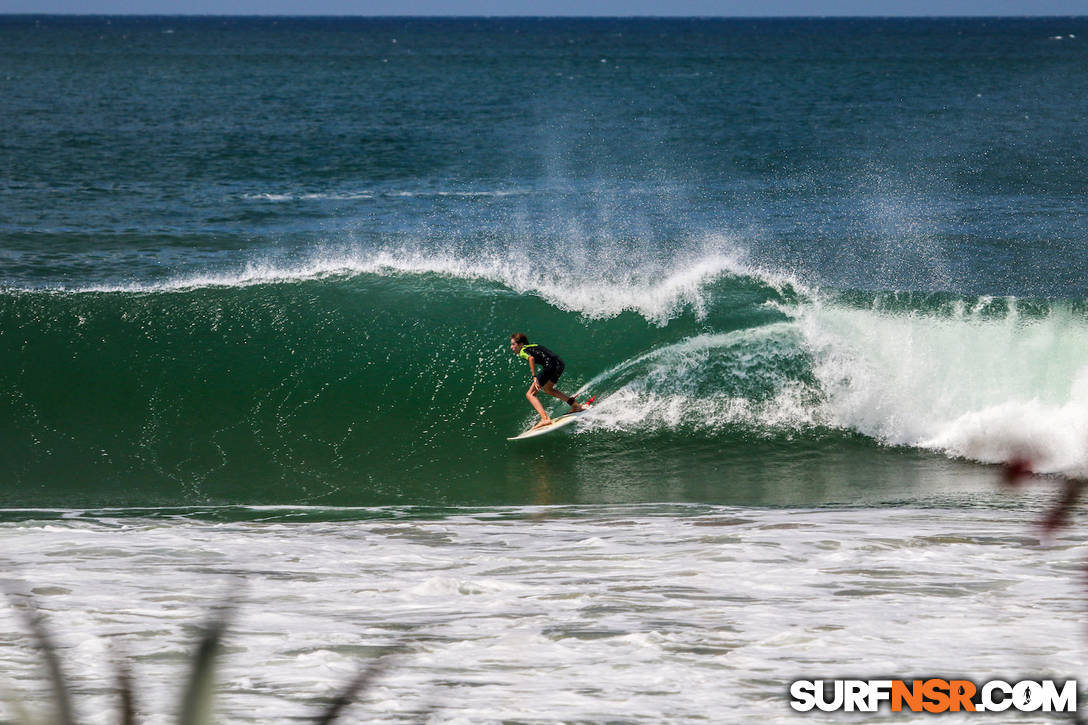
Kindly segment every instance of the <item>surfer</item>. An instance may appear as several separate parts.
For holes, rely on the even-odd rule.
[[[571,413],[584,410],[584,406],[576,402],[575,396],[568,396],[554,387],[564,370],[565,366],[561,358],[552,351],[542,345],[529,343],[528,337],[523,333],[513,333],[511,337],[510,348],[516,355],[528,361],[533,381],[526,395],[529,401],[541,417],[541,422],[536,425],[534,429],[549,425],[552,421],[537,396],[538,391],[542,391],[569,404]]]

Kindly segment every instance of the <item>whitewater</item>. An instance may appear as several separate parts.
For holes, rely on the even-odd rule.
[[[375,510],[348,521],[298,524],[314,511],[257,509],[249,521],[200,521],[214,511],[133,519],[120,512],[85,512],[36,522],[0,524],[4,558],[41,603],[76,694],[77,712],[87,722],[112,723],[117,703],[106,661],[120,648],[134,669],[139,707],[152,719],[168,719],[176,708],[198,625],[230,594],[238,608],[219,671],[218,717],[227,722],[255,722],[315,716],[369,658],[400,647],[387,669],[349,712],[369,722],[720,722],[757,716],[770,722],[801,722],[811,718],[786,706],[787,683],[796,679],[972,673],[972,679],[1073,678],[1085,667],[1075,571],[1087,552],[1080,536],[1062,534],[1044,543],[1024,524],[1021,499],[1014,510],[904,508],[782,511],[696,506],[534,507],[447,512],[440,516],[406,510]],[[43,708],[35,655],[23,646],[7,646],[0,665],[28,703]],[[0,609],[6,641],[17,645],[18,621]],[[923,723],[933,715],[901,713],[896,720]]]

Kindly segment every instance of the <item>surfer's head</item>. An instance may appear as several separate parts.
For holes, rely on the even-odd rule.
[[[522,347],[529,342],[528,337],[523,333],[515,333],[511,335],[511,349],[515,354],[519,353]]]

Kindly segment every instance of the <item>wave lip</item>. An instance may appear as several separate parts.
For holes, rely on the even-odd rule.
[[[632,311],[655,325],[663,326],[686,310],[703,319],[716,302],[712,283],[725,278],[748,278],[779,293],[786,287],[803,288],[795,279],[749,265],[742,254],[719,249],[661,262],[627,264],[614,258],[614,250],[541,261],[547,256],[530,248],[469,253],[448,250],[436,252],[422,248],[399,247],[372,251],[320,250],[298,261],[254,260],[235,270],[196,273],[154,282],[126,282],[71,287],[59,286],[43,290],[59,292],[121,292],[134,293],[190,291],[206,288],[226,288],[313,281],[332,277],[426,275],[495,283],[519,295],[533,295],[562,310],[577,313],[587,319],[608,319]]]
[[[724,277],[753,278],[774,289],[790,284],[801,286],[785,275],[776,275],[748,264],[743,253],[730,249],[708,249],[665,260],[629,261],[622,259],[622,252],[612,248],[555,253],[530,247],[514,249],[506,248],[486,252],[460,253],[455,251],[433,252],[410,248],[388,249],[369,254],[340,256],[326,260],[325,265],[352,274],[431,274],[470,280],[482,280],[500,284],[514,293],[539,297],[558,309],[576,313],[588,319],[610,319],[626,312],[634,312],[653,324],[664,326],[687,308],[701,319],[716,302],[710,284]]]

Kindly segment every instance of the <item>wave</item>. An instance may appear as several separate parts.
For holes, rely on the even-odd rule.
[[[495,466],[495,446],[531,420],[523,396],[528,371],[505,349],[509,334],[518,329],[561,351],[569,364],[563,387],[600,395],[600,403],[570,440],[613,440],[618,447],[636,445],[666,457],[678,438],[710,458],[724,441],[743,446],[745,441],[825,441],[828,446],[852,437],[990,463],[1029,458],[1040,472],[1088,476],[1088,315],[1084,302],[822,290],[721,252],[628,272],[565,274],[522,265],[520,259],[386,252],[363,256],[332,254],[293,266],[255,264],[240,272],[142,286],[0,293],[0,432],[9,444],[0,455],[0,470],[8,479],[72,495],[92,481],[99,491],[156,491],[134,502],[189,505],[194,501],[358,503],[362,486],[368,506],[406,503],[395,481],[472,480]]]

